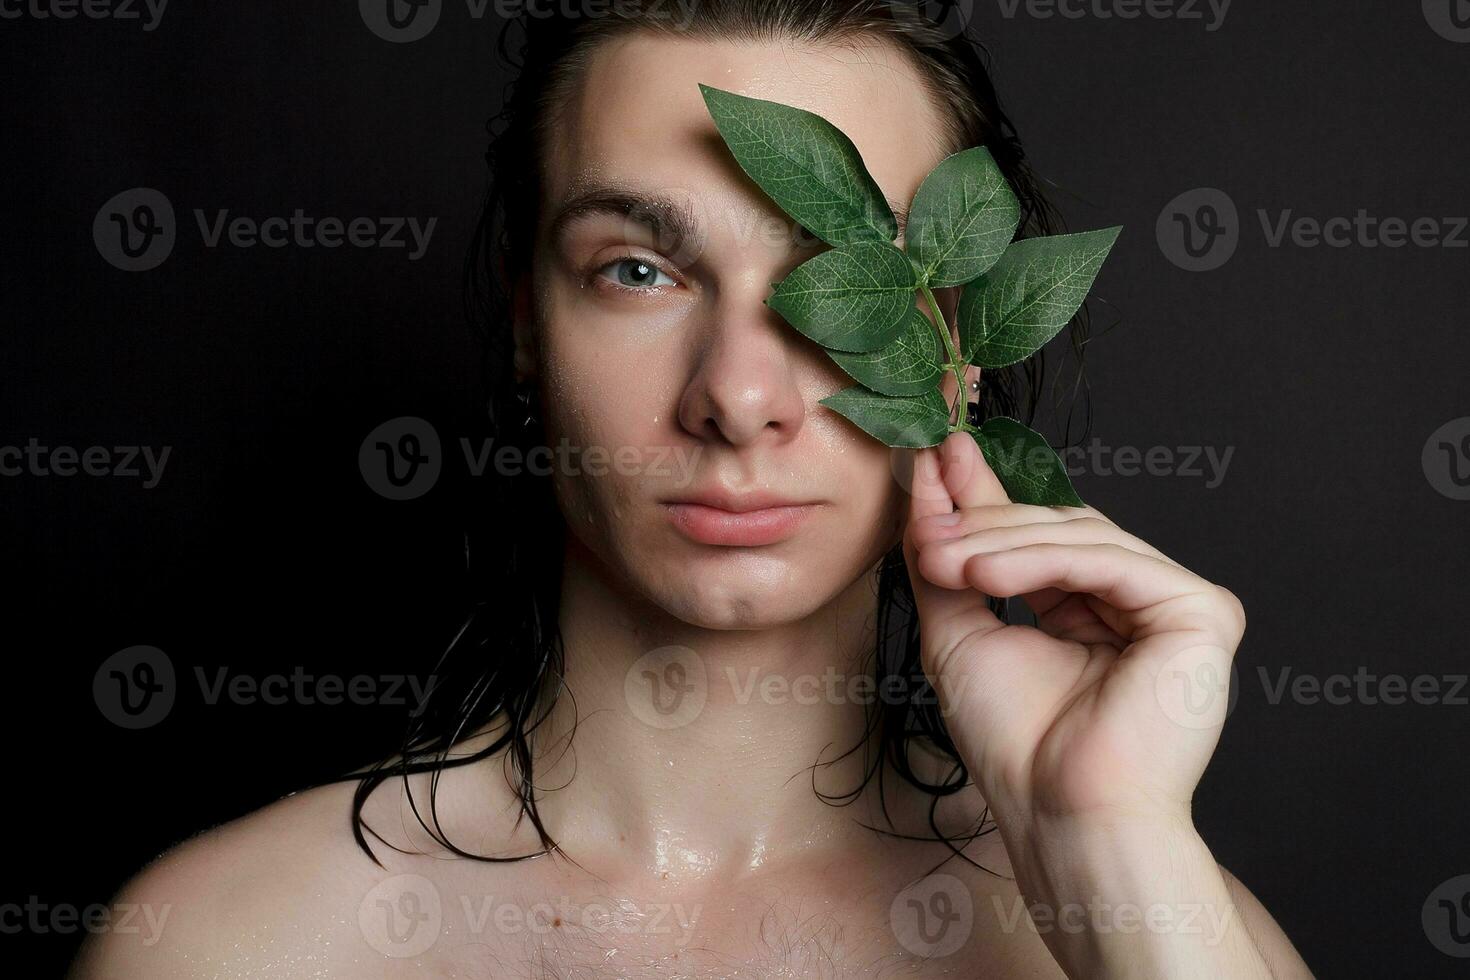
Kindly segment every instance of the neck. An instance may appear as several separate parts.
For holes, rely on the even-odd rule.
[[[802,620],[767,629],[705,629],[679,620],[651,603],[617,589],[606,567],[569,535],[563,570],[560,623],[565,649],[566,687],[536,737],[537,785],[560,788],[545,794],[539,808],[551,836],[580,864],[592,857],[600,874],[692,881],[727,881],[806,850],[840,844],[864,832],[859,823],[881,825],[876,779],[868,783],[852,806],[831,806],[817,794],[846,797],[864,783],[864,767],[874,743],[864,737],[873,691],[853,679],[871,674],[876,566],[830,602]]]

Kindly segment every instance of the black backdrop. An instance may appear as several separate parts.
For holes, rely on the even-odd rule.
[[[461,316],[457,277],[482,188],[483,125],[502,93],[494,3],[480,19],[463,0],[445,0],[437,26],[419,41],[390,44],[348,3],[172,4],[156,19],[37,17],[38,0],[2,2],[4,198],[0,347],[0,447],[67,447],[119,467],[129,446],[170,452],[160,476],[64,474],[66,453],[0,477],[6,593],[4,902],[64,909],[105,901],[126,876],[175,841],[393,745],[402,709],[386,705],[208,702],[194,676],[426,674],[462,610],[460,501],[475,491],[453,440],[475,428],[479,356]],[[1197,797],[1197,819],[1220,860],[1254,888],[1322,977],[1462,975],[1470,950],[1437,902],[1465,894],[1470,861],[1465,832],[1466,670],[1470,392],[1466,391],[1470,38],[1464,0],[1354,4],[1237,0],[1222,21],[1205,3],[1160,4],[1126,20],[1127,0],[1064,4],[1082,17],[1044,16],[1050,6],[979,0],[966,6],[993,52],[1001,91],[1073,227],[1127,226],[1096,290],[1100,322],[1122,319],[1089,348],[1098,453],[1080,459],[1082,495],[1181,561],[1238,592],[1250,613],[1230,725]],[[436,220],[423,256],[406,247],[208,247],[193,218],[292,216]],[[374,427],[404,415],[427,419],[444,440],[444,481],[411,500],[388,500],[363,478],[358,449]],[[163,651],[177,673],[176,696],[157,723],[130,730],[92,681],[109,656],[140,644]],[[156,189],[175,211],[176,241],[155,269],[125,272],[105,215],[132,212],[138,187]],[[1,923],[0,948],[59,971],[81,937],[74,927],[14,928],[14,912]],[[1339,221],[1334,244],[1273,237],[1283,217]],[[1277,690],[1284,669],[1343,697]],[[1395,674],[1421,693],[1393,705]],[[1154,463],[1129,476],[1129,448]]]

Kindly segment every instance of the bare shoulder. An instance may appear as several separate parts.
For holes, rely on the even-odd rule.
[[[163,980],[230,975],[276,976],[315,973],[309,966],[351,937],[345,931],[356,928],[355,917],[340,913],[350,895],[369,888],[378,869],[353,841],[349,819],[354,782],[304,791],[194,837],[166,852],[131,879],[113,900],[114,908],[128,913],[135,928],[113,930],[90,937],[72,968],[73,980],[109,980],[120,977],[147,976]]]
[[[1290,939],[1271,914],[1248,887],[1223,866],[1218,866],[1243,924],[1266,960],[1272,976],[1286,980],[1314,980],[1314,976],[1306,966]]]
[[[72,968],[71,980],[105,980],[141,976],[164,980],[227,976],[365,976],[377,973],[382,957],[363,934],[359,916],[377,886],[395,875],[442,865],[443,849],[418,820],[428,809],[430,775],[421,773],[407,779],[388,778],[368,797],[362,811],[366,839],[379,863],[366,854],[353,835],[353,799],[359,783],[351,779],[296,793],[240,818],[202,833],[169,850],[130,880],[113,900],[132,909],[137,931],[102,933],[88,939]],[[509,795],[458,767],[445,768],[432,805],[451,841],[473,827],[481,844],[491,847],[500,835],[493,813],[513,814]],[[489,742],[491,734],[476,734],[453,755],[473,753]]]

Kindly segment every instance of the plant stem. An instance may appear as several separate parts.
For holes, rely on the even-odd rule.
[[[964,373],[966,365],[962,363],[946,322],[929,285],[925,283],[921,287],[926,300],[933,315],[934,322],[946,350],[948,360],[944,366],[952,369],[956,380],[958,393],[955,404],[951,406],[951,431],[973,431],[974,427],[969,424],[966,415],[968,400],[967,386]]]

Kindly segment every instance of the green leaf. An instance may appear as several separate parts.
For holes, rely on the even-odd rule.
[[[904,332],[883,348],[861,354],[829,350],[828,355],[856,381],[860,381],[882,395],[920,395],[932,388],[937,388],[944,373],[944,345],[939,344],[939,335],[932,320],[914,306],[904,321]]]
[[[987,421],[976,431],[972,432],[986,460],[1013,502],[1036,505],[1081,507],[1085,505],[1072,486],[1063,462],[1042,436],[1014,419],[997,416]]]
[[[943,374],[944,352],[934,323],[915,306],[905,318],[903,332],[889,344],[873,352],[857,353],[829,350],[829,355],[851,377],[877,393],[900,396],[918,395],[937,387]]]
[[[932,389],[920,397],[896,397],[877,394],[859,386],[854,386],[822,399],[820,403],[847,418],[866,432],[890,447],[921,448],[937,445],[949,434],[949,407],[937,389]]]
[[[907,312],[915,308],[915,269],[907,256],[890,243],[864,242],[826,251],[796,267],[765,301],[802,334],[826,347],[853,352],[874,351],[891,343],[904,329]]]
[[[1051,340],[1079,309],[1122,228],[1115,227],[1098,231],[1024,240],[1012,244],[990,270],[963,289],[957,313],[962,357],[966,362],[988,368],[1001,368],[1024,360]]]
[[[1014,236],[1021,218],[1019,202],[987,149],[978,146],[947,157],[924,179],[912,203],[905,231],[905,249],[919,266],[925,282],[935,288],[967,284],[986,272],[1002,255]]]
[[[897,236],[897,223],[887,202],[850,139],[820,115],[782,104],[748,97],[700,84],[705,102],[719,132],[740,166],[784,212],[818,237],[834,246],[866,241],[892,242]]]

